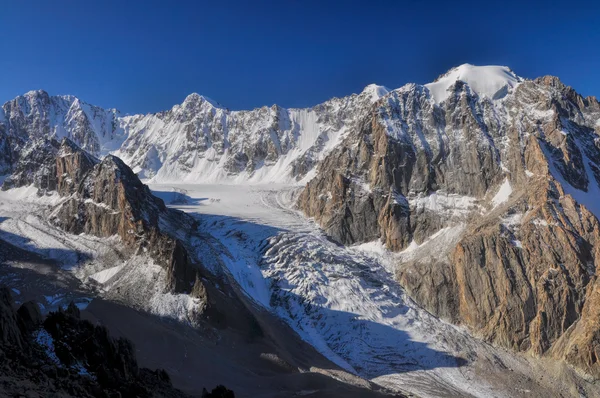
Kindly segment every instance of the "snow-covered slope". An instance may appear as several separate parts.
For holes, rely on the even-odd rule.
[[[373,103],[389,92],[387,88],[369,84],[362,93],[342,98],[334,98],[309,109],[286,109],[275,105],[248,111],[230,111],[216,102],[198,94],[191,94],[180,104],[165,112],[146,115],[123,116],[115,109],[105,110],[86,103],[72,96],[49,96],[45,91],[33,91],[6,103],[0,116],[0,131],[16,139],[13,148],[18,158],[19,145],[38,137],[69,138],[94,155],[101,156],[112,153],[120,157],[143,178],[159,181],[295,182],[310,177],[315,166],[370,109]]]
[[[84,149],[95,155],[105,154],[118,148],[124,139],[123,130],[119,128],[119,112],[115,109],[105,109],[86,103],[71,95],[51,96],[43,90],[29,92],[4,104],[0,116],[0,131],[4,128],[10,136],[15,137],[22,141],[43,137],[53,137],[58,139],[66,137],[71,139]]]
[[[145,115],[123,116],[115,109],[106,110],[86,103],[73,96],[49,96],[45,91],[32,91],[4,104],[0,118],[0,131],[17,138],[13,147],[24,141],[42,136],[61,138],[66,136],[97,157],[112,153],[120,157],[143,178],[158,182],[172,182],[181,181],[200,182],[257,183],[262,182],[295,183],[307,181],[314,175],[316,166],[372,109],[373,104],[383,97],[398,95],[397,91],[371,84],[360,93],[341,98],[334,98],[311,108],[301,109],[287,109],[275,105],[247,111],[231,111],[215,101],[197,94],[191,94],[180,104],[167,111]],[[426,86],[408,85],[400,89],[405,91],[412,86],[425,91],[436,105],[446,100],[449,94],[448,89],[458,81],[465,83],[482,98],[496,99],[506,96],[522,80],[507,67],[495,66],[476,66],[465,64],[451,70]]]
[[[333,99],[309,109],[286,109],[278,106],[264,107],[250,111],[229,111],[196,94],[189,95],[184,102],[163,113],[123,118],[121,124],[128,137],[116,154],[121,157],[143,177],[159,182],[193,181],[198,182],[288,182],[297,181],[310,176],[314,167],[369,110],[373,102],[387,93],[387,89],[370,84],[361,94]]]
[[[472,90],[480,96],[492,99],[498,99],[503,97],[519,83],[523,80],[514,73],[510,68],[503,66],[476,66],[468,64],[463,64],[449,71],[441,76],[433,82],[425,85],[427,87],[436,103],[440,103],[447,99],[450,94],[448,89],[458,81],[466,82]]]

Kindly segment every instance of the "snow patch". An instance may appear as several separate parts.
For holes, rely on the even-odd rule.
[[[506,178],[496,194],[492,199],[493,208],[495,208],[504,203],[508,200],[512,192],[512,188],[510,182],[508,178]]]
[[[416,197],[408,198],[408,202],[411,208],[415,208],[417,212],[425,209],[452,218],[461,218],[471,213],[472,212],[481,210],[477,204],[477,199],[473,197],[446,193],[441,191],[437,191],[428,195],[421,194]]]
[[[543,226],[548,226],[549,224],[546,220],[537,218],[531,221],[534,225]]]
[[[33,335],[34,339],[38,344],[44,348],[46,354],[51,361],[57,365],[61,367],[61,362],[57,356],[55,352],[53,337],[44,329],[40,329],[35,331]]]
[[[556,166],[552,155],[546,146],[542,144],[542,148],[548,161],[550,171],[555,180],[561,185],[565,193],[568,194],[580,204],[583,205],[598,218],[600,219],[600,201],[597,199],[600,198],[600,188],[597,183],[596,179],[590,165],[591,161],[584,150],[581,145],[578,139],[576,139],[578,146],[580,146],[583,159],[584,172],[587,174],[588,183],[587,192],[578,189],[572,186],[563,176]]]
[[[378,100],[382,97],[388,94],[391,91],[387,87],[374,84],[369,84],[371,85],[366,86],[362,92],[364,94],[366,94],[370,96],[372,102],[373,101],[374,102]]]
[[[182,321],[189,321],[192,314],[201,312],[203,304],[202,300],[198,298],[194,298],[187,294],[179,294],[166,293],[162,294],[157,294],[152,297],[149,303],[149,309],[154,314],[162,317],[173,318]]]
[[[90,279],[96,282],[96,283],[103,284],[107,282],[111,279],[122,269],[124,265],[117,265],[119,266],[112,267],[96,273],[92,275],[89,276],[89,280]]]

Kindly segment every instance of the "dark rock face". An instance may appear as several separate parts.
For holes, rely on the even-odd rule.
[[[100,161],[81,149],[72,141],[68,139],[63,139],[56,158],[56,189],[60,195],[65,196],[72,194],[77,190],[78,186],[86,175],[92,170],[95,165]]]
[[[42,319],[37,304],[33,302],[25,303],[18,311],[14,310],[9,290],[5,287],[0,287],[0,372],[2,379],[0,386],[0,396],[14,396],[43,397],[47,396],[88,397],[128,396],[143,397],[186,397],[186,395],[172,387],[168,374],[162,369],[154,371],[138,367],[133,346],[128,340],[111,338],[106,328],[93,325],[89,322],[80,320],[72,302],[68,310],[51,313],[43,322],[43,330],[38,328],[42,325]],[[48,341],[34,341],[32,333],[48,333],[52,340],[52,346],[57,359],[51,359],[46,352]]]
[[[107,329],[100,326],[94,326],[89,322],[79,320],[76,316],[61,311],[48,315],[44,323],[44,328],[53,337],[55,353],[62,364],[68,367],[83,363],[90,369],[94,369],[100,383],[115,388],[122,384],[127,384],[139,376],[139,371],[135,357],[133,346],[129,341],[122,339],[115,340],[110,337]]]
[[[0,172],[3,176],[11,172],[13,167],[14,162],[13,145],[13,139],[9,136],[5,132],[2,125],[0,123]]]
[[[9,289],[5,287],[0,287],[0,341],[1,345],[11,345],[17,348],[21,348],[24,343],[22,332],[23,327],[22,322],[14,310],[12,297]]]
[[[43,318],[39,307],[37,303],[33,301],[29,301],[22,304],[17,313],[23,322],[25,330],[30,331],[37,329],[42,322]]]
[[[56,168],[54,161],[57,155],[60,144],[55,140],[42,138],[27,143],[19,152],[19,158],[13,168],[13,172],[4,182],[2,186],[2,190],[30,185],[34,185],[43,192],[56,190]]]
[[[424,87],[409,85],[393,92],[379,101],[355,131],[319,165],[319,174],[305,186],[297,205],[308,215],[315,218],[329,235],[347,245],[381,238],[390,250],[401,251],[413,243],[436,242],[436,234],[448,228],[458,232],[455,238],[428,246],[432,252],[409,256],[397,265],[397,277],[412,297],[430,311],[455,323],[466,325],[489,341],[517,350],[564,359],[596,378],[600,376],[600,367],[596,354],[600,345],[599,301],[597,275],[600,264],[600,237],[594,197],[600,190],[600,147],[598,143],[600,106],[595,99],[583,98],[552,76],[523,82],[499,102],[479,97],[462,81],[451,86],[448,100],[435,104]],[[509,187],[507,193],[499,194],[504,185]]]

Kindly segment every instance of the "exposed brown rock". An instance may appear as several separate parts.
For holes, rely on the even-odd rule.
[[[409,294],[430,311],[453,322],[465,325],[488,341],[517,350],[565,359],[594,377],[600,377],[598,358],[600,351],[600,297],[596,273],[600,262],[600,228],[597,218],[591,211],[568,194],[569,190],[589,191],[591,185],[600,182],[600,149],[596,124],[600,117],[597,101],[583,98],[556,78],[547,76],[536,80],[523,82],[499,105],[478,97],[460,80],[451,89],[450,98],[440,105],[433,105],[422,87],[408,86],[390,94],[385,101],[376,104],[357,130],[352,132],[320,165],[318,174],[299,195],[298,205],[306,214],[315,218],[330,236],[346,245],[381,238],[390,250],[401,251],[413,242],[421,244],[446,227],[455,228],[461,234],[439,246],[430,245],[432,251],[398,264],[397,277]],[[505,180],[510,184],[512,192],[507,203],[497,204],[491,200]],[[469,205],[451,202],[469,196]]]
[[[59,194],[65,196],[74,193],[86,174],[100,161],[79,148],[70,139],[63,139],[56,158],[56,188]]]
[[[177,292],[189,292],[196,282],[200,266],[193,263],[183,242],[175,236],[175,230],[182,230],[192,234],[198,227],[194,219],[179,211],[168,209],[162,200],[153,196],[147,186],[140,182],[139,178],[119,158],[109,155],[92,168],[78,184],[77,192],[53,212],[53,219],[56,224],[67,231],[75,234],[84,233],[102,237],[118,235],[124,244],[143,252],[147,252],[168,271],[166,290]],[[82,161],[91,164],[80,155],[70,155],[71,162],[66,163],[66,170],[76,170],[69,168]],[[163,228],[173,228],[173,232],[164,232]],[[76,177],[71,171],[72,180],[77,181]]]

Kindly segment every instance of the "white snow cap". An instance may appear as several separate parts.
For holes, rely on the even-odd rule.
[[[374,84],[370,84],[364,88],[361,94],[369,94],[373,102],[374,101],[375,101],[389,93],[390,91],[387,87]]]
[[[452,69],[431,83],[425,85],[436,103],[440,103],[447,99],[450,94],[447,90],[457,81],[462,81],[468,84],[471,89],[481,97],[486,97],[490,99],[498,99],[504,97],[508,91],[524,80],[518,76],[509,68],[505,66],[476,66],[469,64],[464,64]]]

